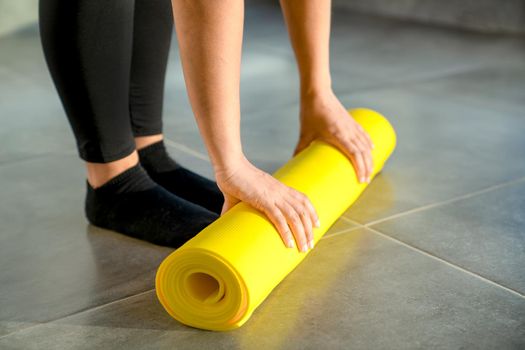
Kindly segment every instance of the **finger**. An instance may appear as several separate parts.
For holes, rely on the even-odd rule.
[[[309,215],[308,215],[310,219],[311,224],[315,227],[319,227],[320,226],[319,217],[315,208],[310,200],[307,195],[299,191],[295,190],[293,191],[298,194],[297,195],[297,199],[301,201],[302,204],[306,209]]]
[[[313,250],[314,244],[313,225],[311,221],[310,215],[307,209],[303,206],[302,205],[303,208],[300,214],[301,219],[305,228],[305,234],[308,248]]]
[[[373,161],[370,150],[362,154],[365,163],[366,171],[366,181],[369,182],[370,182],[373,171]]]
[[[366,150],[361,152],[365,165],[365,173],[364,175],[366,180],[368,181],[372,175],[373,169],[373,162],[371,150],[367,144],[367,146]]]
[[[356,133],[351,138],[351,139],[357,147],[357,149],[361,152],[365,152],[369,150],[370,149],[365,139],[363,138],[362,138],[360,133],[358,132]]]
[[[372,149],[372,146],[367,136],[366,132],[362,132],[358,131],[356,135],[356,136],[360,141],[364,147],[367,151]]]
[[[372,140],[370,136],[366,130],[358,123],[356,122],[358,130],[359,130],[361,135],[366,141],[366,142],[371,149],[374,149],[374,145]]]
[[[367,182],[370,178],[372,174],[373,170],[373,160],[371,154],[371,149],[367,140],[364,135],[365,134],[360,133],[358,136],[360,143],[362,156],[365,164],[365,170],[364,175]]]
[[[356,176],[359,182],[362,182],[361,179],[364,175],[364,162],[361,155],[361,151],[354,141],[354,139],[346,138],[338,138],[336,146],[342,151],[344,152],[347,157],[351,161],[353,165],[355,170]]]
[[[299,247],[300,251],[305,252],[308,248],[306,239],[303,225],[301,220],[299,216],[296,212],[295,209],[286,202],[284,202],[280,207],[286,218],[286,220],[291,229],[296,242],[298,247]]]
[[[335,146],[344,152],[349,159],[352,160],[352,158],[353,154],[359,152],[359,151],[356,146],[352,143],[350,139],[344,138],[336,140],[339,142],[335,145]]]
[[[266,214],[272,223],[273,223],[282,239],[284,244],[289,248],[295,248],[294,240],[293,236],[287,223],[285,217],[281,211],[275,206],[273,208],[268,210]]]
[[[300,213],[300,217],[305,228],[305,236],[308,248],[312,250],[314,242],[313,233],[313,227],[308,210],[303,206],[302,205],[303,209]]]
[[[306,242],[308,248],[313,248],[313,240],[312,221],[310,217],[309,212],[302,198],[299,200],[295,200],[294,203],[288,202],[294,208],[300,219],[303,226]]]
[[[363,156],[361,152],[357,152],[353,154],[353,158],[354,162],[353,163],[356,171],[357,177],[359,182],[363,183],[366,179],[365,177],[366,171],[365,162],[363,158]]]
[[[293,153],[293,156],[297,155],[299,153],[308,146],[309,146],[310,142],[305,140],[301,139],[296,146]]]
[[[239,202],[239,200],[231,196],[223,194],[224,198],[224,201],[221,212],[221,216],[234,206]]]
[[[360,159],[357,155],[361,153],[355,145],[350,139],[345,139],[341,141],[342,147],[340,147],[351,162],[354,167],[357,178],[359,182],[361,178],[361,171],[362,167],[360,165],[359,159]]]
[[[346,146],[345,148],[349,149],[354,150],[353,154],[353,163],[355,168],[358,180],[362,183],[367,181],[372,174],[372,160],[371,156],[366,160],[366,154],[370,154],[370,148],[367,141],[362,137],[362,133],[354,131],[354,137],[349,139],[346,142]],[[362,129],[360,125],[356,123],[356,125]]]

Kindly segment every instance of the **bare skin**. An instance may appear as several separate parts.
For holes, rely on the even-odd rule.
[[[163,134],[158,134],[154,135],[136,137],[134,138],[136,146],[136,149],[139,150],[159,141],[163,140]]]
[[[373,167],[371,155],[372,141],[364,130],[354,119],[350,118],[346,109],[332,91],[329,62],[330,1],[322,0],[299,1],[295,0],[279,0],[283,12],[299,69],[301,92],[300,119],[301,123],[300,138],[294,151],[294,155],[306,147],[315,139],[320,139],[333,145],[342,151],[352,162],[356,170],[360,182],[369,182]]]
[[[242,151],[240,136],[240,112],[239,89],[244,3],[240,0],[207,1],[203,0],[172,0],[175,21],[185,79],[191,104],[215,172],[217,183],[225,198],[223,214],[240,201],[244,201],[265,214],[275,226],[287,246],[292,247],[294,243],[304,252],[313,247],[313,227],[319,225],[317,213],[307,196],[283,184],[248,161]],[[296,153],[305,147],[315,138],[320,138],[333,144],[346,153],[355,165],[361,179],[366,180],[371,173],[370,140],[361,128],[350,117],[332,91],[329,70],[328,50],[330,11],[330,4],[327,0],[303,1],[283,0],[281,3],[298,63],[301,79],[301,136],[296,149]]]
[[[194,114],[213,166],[217,183],[225,198],[223,214],[240,201],[245,202],[266,215],[276,227],[284,242],[289,247],[293,247],[294,241],[302,252],[313,246],[312,228],[318,220],[314,207],[305,195],[283,184],[265,172],[257,168],[246,159],[242,150],[240,136],[240,71],[244,4],[242,0],[225,0],[217,1],[195,0],[172,0],[173,10],[183,69],[188,93]]]
[[[118,160],[106,163],[96,163],[86,162],[87,176],[88,183],[94,188],[98,188],[107,182],[112,178],[129,169],[137,164],[139,160],[137,151],[133,151],[131,154],[125,157]]]
[[[136,151],[133,151],[130,155],[115,161],[107,163],[95,163],[87,162],[85,163],[87,171],[87,179],[90,185],[94,188],[98,188],[115,176],[136,165],[139,161],[138,155]],[[144,136],[135,138],[136,149],[138,150],[159,141],[163,139],[163,134],[156,134],[158,135]]]

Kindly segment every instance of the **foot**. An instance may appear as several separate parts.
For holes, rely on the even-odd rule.
[[[145,168],[148,174],[155,182],[174,194],[220,215],[224,201],[222,193],[216,183],[183,167],[171,158],[168,153],[162,140],[145,147],[138,151],[141,165]]]
[[[207,226],[218,218],[217,214],[173,194],[157,184],[150,178],[139,163],[131,168],[116,176],[100,187],[94,188],[87,181],[87,193],[85,205],[85,212],[90,224],[108,229],[156,244],[175,248],[183,244],[194,236]]]

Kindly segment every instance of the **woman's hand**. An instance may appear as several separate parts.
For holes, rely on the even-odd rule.
[[[303,253],[313,246],[313,237],[312,226],[319,227],[319,222],[317,214],[312,204],[306,195],[282,183],[270,175],[252,165],[246,158],[242,157],[239,161],[225,169],[220,169],[215,171],[217,183],[225,198],[224,204],[221,215],[227,211],[241,200],[265,214],[276,227],[286,246],[290,248],[294,248],[294,240]]]
[[[295,155],[305,148],[315,139],[319,139],[333,145],[343,152],[351,161],[354,166],[359,182],[369,182],[373,169],[373,161],[371,155],[371,150],[374,146],[369,136],[366,132],[354,119],[350,117],[347,111],[335,95],[331,91],[324,96],[315,95],[302,98],[300,115],[301,125],[299,140],[293,154]]]

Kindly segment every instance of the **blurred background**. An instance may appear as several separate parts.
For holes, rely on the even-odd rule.
[[[333,0],[332,2],[336,8],[366,13],[424,22],[488,32],[525,33],[525,17],[524,2],[520,0],[505,0],[501,1],[489,0],[446,0],[442,1],[432,0],[371,0],[367,1],[359,0]],[[0,0],[0,34],[5,34],[16,30],[37,21],[37,15],[38,0],[20,0],[16,1]],[[268,0],[252,1],[253,2],[266,3],[270,4],[276,1]]]
[[[205,332],[185,327],[169,317],[158,303],[153,287],[156,267],[171,250],[88,225],[83,213],[85,176],[67,120],[45,65],[39,38],[36,0],[0,0],[0,268],[0,349],[212,348],[297,349],[317,348],[400,349],[430,348],[525,349],[525,44],[525,0],[334,0],[332,5],[331,64],[333,88],[345,106],[374,108],[389,118],[398,135],[398,147],[383,170],[301,264],[275,290],[244,327],[229,333]],[[246,1],[241,87],[242,129],[243,148],[249,160],[262,169],[272,173],[290,158],[298,136],[298,76],[278,1]],[[181,164],[213,180],[213,172],[187,99],[175,36],[171,49],[165,89],[164,122],[168,150]]]

